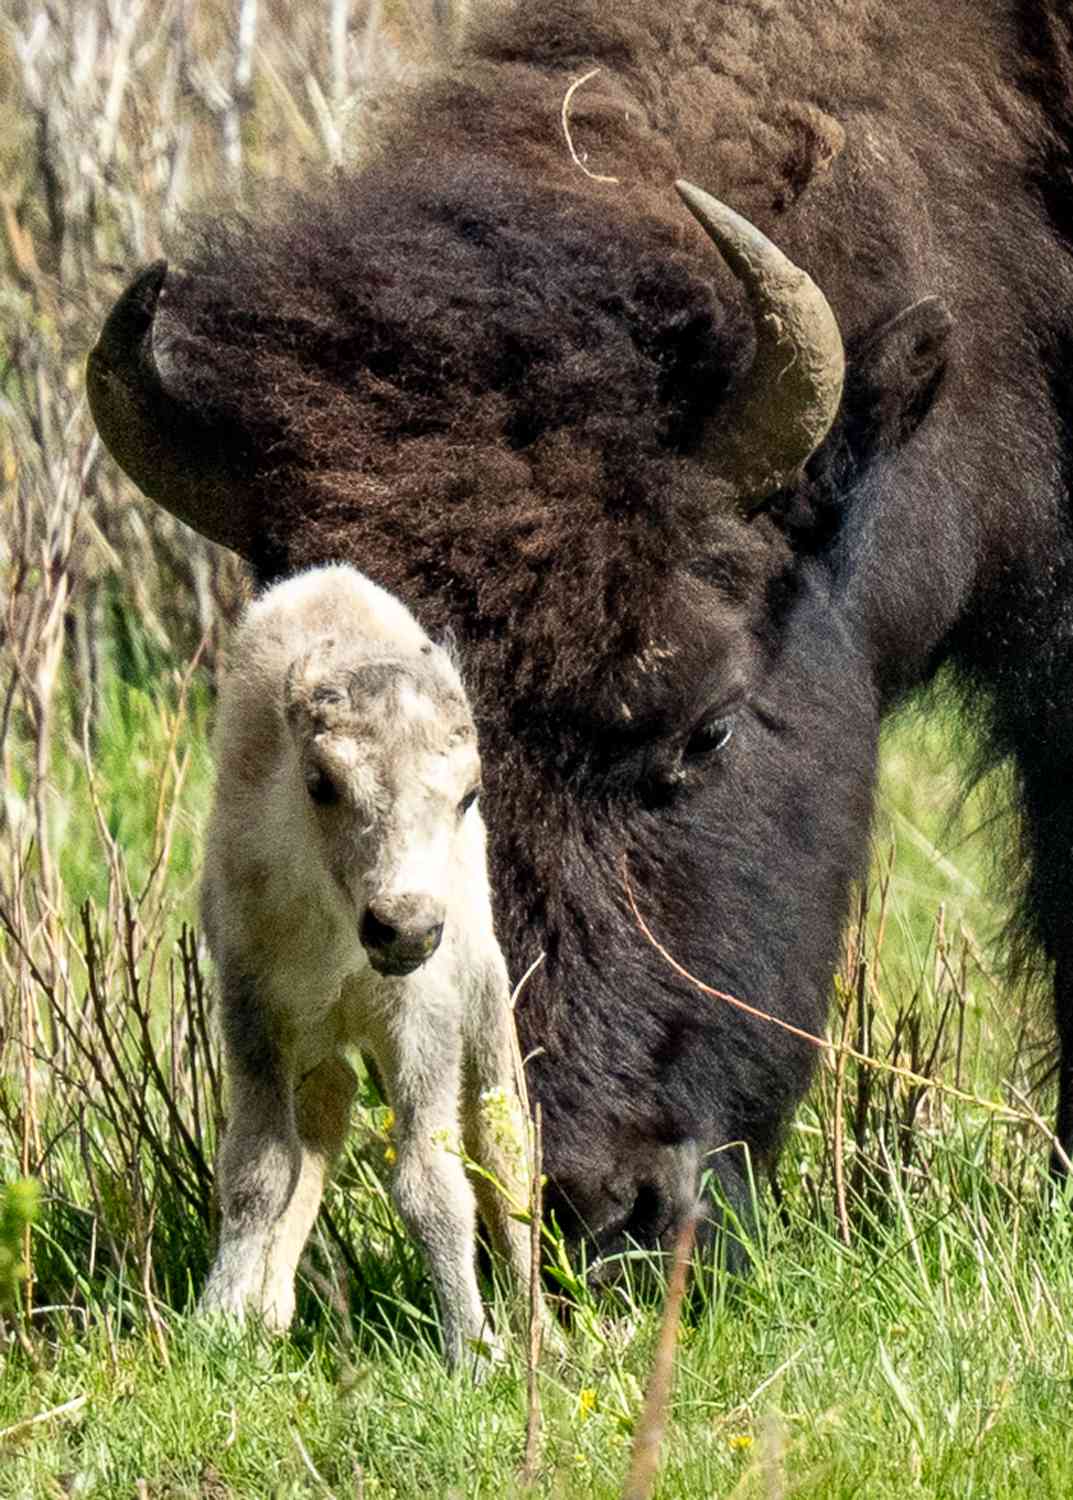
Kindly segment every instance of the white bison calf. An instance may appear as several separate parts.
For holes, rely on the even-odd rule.
[[[402,604],[348,566],[313,570],[276,586],[251,606],[239,631],[220,705],[216,802],[209,833],[203,891],[203,917],[220,978],[222,1023],[231,1089],[231,1114],[218,1165],[222,1221],[220,1246],[200,1305],[207,1310],[258,1314],[270,1327],[285,1328],[293,1317],[295,1269],[346,1131],[356,1078],[343,1054],[356,1046],[374,1061],[396,1119],[395,1202],[427,1258],[441,1310],[446,1359],[453,1367],[485,1326],[474,1267],[475,1200],[459,1153],[459,1145],[509,1189],[525,1194],[526,1160],[515,1088],[508,980],[491,919],[483,826],[476,804],[481,774],[475,729],[462,684],[447,652],[433,645]],[[528,1234],[510,1215],[505,1197],[478,1178],[476,1188],[489,1230],[524,1286],[529,1270]]]

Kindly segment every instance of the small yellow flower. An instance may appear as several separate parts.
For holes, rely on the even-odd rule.
[[[750,1433],[739,1433],[731,1435],[728,1439],[728,1446],[732,1451],[741,1452],[747,1451],[753,1446],[754,1438]]]
[[[396,1149],[393,1145],[389,1144],[385,1147],[384,1154],[384,1161],[387,1166],[392,1166],[396,1163],[397,1157],[397,1153]]]
[[[577,1401],[577,1414],[581,1420],[586,1420],[595,1412],[597,1404],[597,1391],[593,1388],[584,1388],[579,1391]]]

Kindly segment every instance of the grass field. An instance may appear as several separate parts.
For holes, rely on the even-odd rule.
[[[44,1202],[33,1238],[33,1315],[8,1311],[9,1342],[0,1387],[0,1495],[254,1496],[308,1494],[388,1496],[520,1494],[527,1418],[526,1367],[520,1343],[479,1388],[442,1372],[427,1279],[385,1202],[383,1119],[369,1099],[309,1262],[299,1328],[283,1343],[209,1335],[185,1315],[206,1267],[210,1205],[196,1162],[211,1160],[216,1096],[182,1057],[203,1047],[195,953],[185,936],[205,793],[204,706],[196,693],[175,732],[176,695],[149,725],[139,713],[108,715],[94,775],[104,822],[125,816],[131,869],[147,880],[160,758],[181,764],[190,750],[167,868],[133,915],[89,867],[109,869],[77,766],[62,763],[71,779],[60,881],[91,905],[63,913],[61,942],[84,1047],[68,1037],[62,1076],[35,1069]],[[781,1163],[782,1207],[775,1212],[767,1195],[746,1281],[702,1278],[676,1344],[675,1391],[657,1496],[1065,1495],[1073,1462],[1066,1411],[1073,1353],[1065,1309],[1073,1292],[1069,1213],[1049,1196],[1042,1132],[993,1109],[1032,1060],[997,984],[982,971],[961,927],[996,923],[963,821],[944,831],[959,860],[931,852],[944,828],[949,739],[915,721],[900,726],[889,745],[868,932],[839,980],[849,1041],[978,1096],[975,1104],[855,1065],[825,1068]],[[598,1303],[576,1281],[568,1286],[575,1308],[565,1361],[547,1361],[539,1380],[543,1425],[537,1495],[620,1496],[656,1335],[659,1306],[625,1291]],[[24,1117],[9,1056],[2,1149],[5,1177],[18,1173]],[[143,1089],[151,1044],[165,1076]],[[168,1120],[168,1097],[177,1102],[191,1142]],[[109,878],[133,889],[123,855]],[[94,969],[103,1004],[86,999]],[[918,805],[928,820],[905,826]]]
[[[211,1018],[212,980],[196,930],[196,884],[210,776],[207,748],[217,653],[244,591],[237,566],[144,504],[99,453],[82,394],[83,355],[126,269],[160,252],[184,206],[342,157],[361,144],[361,100],[370,80],[424,66],[431,23],[418,6],[169,4],[154,13],[137,0],[10,0],[0,51],[0,1189],[0,1497],[229,1497],[622,1496],[659,1330],[660,1300],[624,1289],[596,1301],[577,1268],[558,1264],[570,1324],[565,1357],[543,1362],[534,1406],[522,1339],[480,1386],[443,1374],[428,1279],[388,1204],[386,1116],[370,1088],[304,1268],[298,1325],[282,1342],[209,1333],[187,1315],[205,1273],[214,1226],[211,1166],[224,1102]],[[655,1494],[661,1497],[1064,1497],[1073,1492],[1071,1213],[1047,1178],[1046,1023],[1002,980],[1001,935],[1010,897],[990,868],[1003,839],[1001,780],[957,802],[967,752],[957,723],[939,701],[890,727],[870,880],[850,923],[832,1004],[831,1037],[871,1059],[827,1055],[780,1163],[778,1201],[759,1183],[760,1227],[747,1246],[753,1272],[740,1283],[701,1272],[675,1342],[674,1389]],[[527,1434],[538,1461],[523,1474]]]

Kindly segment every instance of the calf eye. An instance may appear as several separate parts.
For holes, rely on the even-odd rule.
[[[338,802],[340,798],[340,790],[336,782],[325,772],[319,769],[312,769],[307,772],[306,781],[307,789],[310,797],[314,803],[320,806],[329,806]]]
[[[476,787],[472,789],[463,797],[458,806],[458,816],[461,818],[475,803],[479,794],[480,788]]]
[[[733,719],[725,713],[702,719],[694,728],[684,748],[684,757],[694,758],[718,752],[725,748],[732,735],[734,727]]]

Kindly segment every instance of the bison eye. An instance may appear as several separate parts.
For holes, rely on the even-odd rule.
[[[338,784],[325,771],[318,769],[312,769],[307,772],[306,779],[307,790],[312,801],[319,806],[329,806],[338,802],[341,794]]]
[[[733,718],[724,713],[702,719],[695,727],[689,737],[684,748],[684,758],[696,758],[721,751],[731,738],[734,727]]]
[[[463,817],[474,804],[479,796],[480,787],[474,787],[463,797],[458,805],[458,814],[459,818]]]

